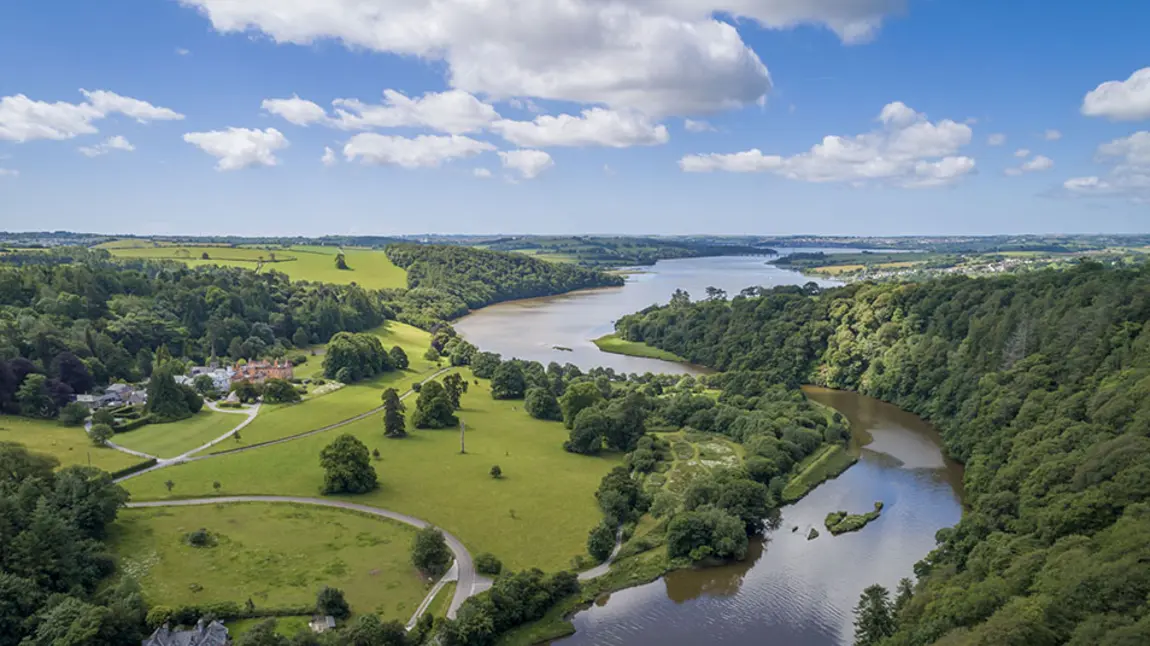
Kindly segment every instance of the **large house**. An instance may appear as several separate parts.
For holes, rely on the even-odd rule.
[[[171,630],[169,625],[165,624],[159,628],[148,638],[142,641],[141,646],[229,646],[231,642],[228,629],[217,620],[207,624],[201,618],[193,629],[181,631],[177,630]]]
[[[243,381],[249,381],[255,383],[260,383],[271,378],[289,380],[293,378],[294,372],[292,363],[286,360],[282,361],[278,360],[273,362],[263,361],[254,361],[244,364],[236,363],[231,379],[232,382]]]
[[[184,378],[189,385],[194,385],[195,378],[201,375],[207,375],[212,379],[213,387],[217,392],[224,393],[228,392],[234,372],[233,368],[226,366],[221,368],[214,364],[207,366],[199,366],[193,367],[190,371],[190,376]]]

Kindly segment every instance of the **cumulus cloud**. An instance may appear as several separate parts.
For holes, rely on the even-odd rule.
[[[1150,131],[1139,131],[1127,137],[1113,140],[1098,146],[1096,156],[1100,163],[1112,165],[1106,177],[1092,176],[1071,178],[1062,183],[1065,194],[1072,196],[1110,196],[1125,197],[1137,200],[1150,200]]]
[[[302,99],[294,94],[291,98],[283,99],[266,99],[262,101],[261,108],[270,113],[280,117],[295,125],[303,126],[326,121],[327,117],[325,109],[314,102]]]
[[[375,133],[362,133],[352,137],[344,146],[343,155],[349,161],[358,160],[365,164],[392,165],[410,169],[437,167],[448,161],[475,156],[485,151],[495,150],[495,145],[459,135],[440,136],[436,135],[422,135],[412,138],[382,135]]]
[[[329,147],[325,147],[323,156],[321,158],[321,163],[325,166],[330,167],[336,165],[338,161],[337,155],[333,149]]]
[[[189,50],[185,48],[177,48],[175,51],[176,54],[180,56],[187,56],[191,54],[190,50]]]
[[[1088,116],[1105,117],[1116,121],[1150,119],[1150,66],[1136,71],[1125,81],[1109,81],[1103,83],[1085,95],[1081,110],[1082,114]]]
[[[620,148],[638,145],[655,145],[669,142],[669,135],[665,126],[652,124],[645,116],[632,112],[621,112],[598,108],[584,110],[579,117],[567,114],[555,116],[543,115],[532,121],[501,120],[492,124],[491,129],[507,140],[519,146],[541,147],[554,146],[600,146]]]
[[[694,133],[699,133],[703,132],[714,131],[714,127],[706,121],[701,120],[685,119],[684,122],[684,129],[689,132]]]
[[[7,140],[19,143],[40,139],[63,140],[98,132],[93,122],[115,114],[122,114],[142,123],[158,120],[180,120],[185,116],[170,109],[156,106],[141,100],[102,90],[90,91],[80,90],[89,101],[75,104],[61,101],[51,103],[33,100],[22,94],[0,97],[0,140]]]
[[[928,187],[949,184],[974,171],[976,163],[972,158],[955,154],[972,140],[972,129],[967,125],[948,120],[933,122],[897,101],[884,107],[878,118],[883,125],[880,129],[852,137],[828,136],[805,153],[790,156],[765,155],[759,148],[731,154],[712,153],[686,156],[679,161],[682,170],[688,172],[726,171],[731,172],[771,172],[795,180],[811,182],[878,182],[907,187]]]
[[[474,168],[472,172],[474,177],[482,179],[488,179],[492,177],[491,171],[486,168]]]
[[[525,150],[502,151],[498,153],[504,168],[518,172],[523,179],[533,179],[546,170],[554,166],[554,162],[550,155],[544,151],[524,149]]]
[[[256,32],[282,43],[306,45],[329,39],[347,46],[444,62],[451,87],[500,100],[525,97],[607,105],[614,109],[637,109],[654,117],[699,114],[758,102],[771,90],[768,69],[730,23],[716,18],[716,14],[753,21],[768,28],[787,29],[810,24],[831,29],[846,43],[862,43],[874,37],[886,17],[903,9],[906,0],[729,0],[706,2],[695,0],[568,0],[560,3],[531,0],[436,0],[244,0],[180,0],[182,4],[198,9],[218,32]]]
[[[1053,167],[1054,163],[1051,158],[1041,155],[1037,155],[1032,158],[1024,162],[1019,166],[1005,169],[1005,174],[1009,176],[1019,176],[1025,173],[1047,170]],[[1025,152],[1029,155],[1029,151],[1020,150],[1016,152],[1016,157],[1024,157],[1027,155],[1018,155],[1018,153]]]
[[[1013,155],[1017,158],[1024,158],[1029,156],[1031,151],[1028,149],[1023,148],[1015,151]]]
[[[1043,138],[1048,141],[1056,141],[1061,139],[1063,135],[1059,130],[1053,129],[1047,129],[1043,134]]]
[[[1006,141],[1006,134],[996,133],[988,136],[987,143],[991,146],[999,146],[1003,145]]]
[[[134,146],[124,137],[118,135],[109,138],[103,142],[94,146],[79,147],[79,152],[89,157],[95,157],[103,155],[116,150],[129,152],[135,150]]]
[[[188,133],[183,136],[184,141],[197,146],[206,153],[218,159],[216,167],[220,171],[228,171],[241,169],[253,166],[274,166],[279,163],[274,154],[277,150],[285,148],[289,145],[287,138],[280,132],[272,127],[264,130],[232,127],[221,131],[196,132]]]

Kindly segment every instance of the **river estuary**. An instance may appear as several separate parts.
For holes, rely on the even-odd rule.
[[[813,400],[836,409],[849,419],[859,462],[835,480],[822,484],[797,504],[782,508],[780,524],[761,541],[753,543],[746,561],[718,568],[676,572],[649,584],[614,593],[573,618],[577,634],[554,643],[564,646],[692,646],[700,644],[795,646],[843,646],[853,642],[852,610],[863,588],[875,582],[893,589],[900,578],[913,575],[913,564],[933,549],[936,530],[956,524],[961,514],[961,466],[943,458],[939,436],[927,422],[892,405],[853,393],[808,386],[804,392]],[[589,341],[612,331],[615,319],[656,302],[664,303],[678,287],[698,298],[709,285],[734,293],[750,285],[803,284],[808,278],[764,264],[765,258],[740,257],[665,261],[629,278],[627,286],[490,306],[461,320],[456,329],[483,349],[542,362],[570,362],[585,368],[601,365],[627,372],[698,372],[694,366],[602,353]],[[833,537],[821,525],[830,511],[866,512],[880,499],[885,506],[881,517],[858,532]],[[820,530],[817,540],[806,540],[811,526]]]

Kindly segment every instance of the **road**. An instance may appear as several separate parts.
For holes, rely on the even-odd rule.
[[[177,500],[130,502],[125,505],[130,508],[143,508],[204,505],[253,502],[258,503],[288,503],[314,505],[355,511],[393,520],[421,529],[432,525],[422,519],[380,508],[338,500],[288,496],[222,496],[218,497]],[[459,607],[466,599],[489,588],[492,580],[477,574],[472,557],[461,541],[453,535],[442,530],[447,544],[455,558],[455,565],[452,569],[457,573],[458,581],[454,596],[448,609],[447,616],[453,619]],[[433,597],[443,585],[437,585],[427,596]],[[431,602],[426,598],[421,608]],[[451,571],[443,579],[451,576]]]

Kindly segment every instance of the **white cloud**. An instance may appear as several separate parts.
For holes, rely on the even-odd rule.
[[[463,134],[479,131],[500,117],[494,107],[463,91],[430,92],[416,98],[410,98],[400,92],[388,89],[384,91],[384,101],[382,105],[369,105],[354,99],[336,99],[333,103],[336,107],[337,118],[332,123],[337,127],[351,130],[360,129],[406,127],[424,127],[451,134]]]
[[[1106,117],[1112,120],[1133,120],[1150,119],[1150,66],[1136,71],[1125,81],[1110,81],[1102,83],[1085,96],[1081,109],[1082,114],[1089,116]]]
[[[308,44],[333,39],[347,46],[414,56],[445,63],[450,87],[500,100],[516,97],[604,104],[615,109],[637,109],[655,117],[672,114],[689,115],[757,103],[772,87],[767,69],[731,23],[714,18],[716,12],[752,19],[771,28],[790,28],[804,24],[826,25],[847,42],[861,42],[873,36],[887,14],[900,10],[905,0],[728,0],[719,3],[694,0],[571,0],[541,3],[536,0],[436,0],[292,0],[181,0],[182,4],[199,9],[219,32],[258,32],[280,43]]]
[[[176,54],[180,56],[187,56],[191,54],[190,50],[185,48],[177,48],[175,51]]]
[[[1015,151],[1013,155],[1017,158],[1024,158],[1029,156],[1031,152],[1029,149],[1022,148]]]
[[[343,151],[345,158],[349,161],[359,160],[365,164],[393,165],[411,169],[418,168],[438,167],[444,162],[473,156],[486,151],[495,150],[495,145],[459,135],[442,136],[434,135],[422,135],[412,138],[382,135],[374,133],[363,133],[354,136],[346,144]]]
[[[1048,157],[1038,155],[1022,164],[1021,169],[1024,171],[1037,171],[1046,170],[1050,168],[1054,165],[1052,160]]]
[[[272,114],[277,115],[295,125],[303,126],[326,121],[327,117],[325,109],[316,103],[302,99],[294,94],[291,98],[283,99],[266,99],[262,101],[261,108]]]
[[[710,131],[715,131],[714,127],[709,122],[701,120],[685,119],[684,122],[684,129],[689,132],[694,133],[698,133]]]
[[[937,186],[950,183],[974,171],[975,160],[955,154],[972,139],[970,126],[949,120],[932,122],[899,102],[885,106],[878,119],[885,124],[880,130],[852,137],[828,136],[806,152],[792,156],[764,155],[759,148],[732,154],[687,155],[680,160],[680,167],[687,172],[727,171],[732,172],[772,172],[791,179],[810,182],[860,182],[877,181],[900,186],[917,187]]]
[[[539,116],[533,121],[500,120],[492,124],[491,129],[507,140],[519,146],[541,147],[554,146],[600,146],[620,148],[637,145],[656,145],[666,143],[670,138],[665,126],[651,123],[645,116],[632,112],[620,112],[599,108],[592,108],[584,111],[578,117],[568,114]]]
[[[145,101],[103,90],[90,91],[81,89],[81,93],[88,99],[90,104],[103,115],[119,113],[132,118],[141,123],[159,120],[183,120],[185,116],[168,108],[155,106]]]
[[[515,109],[525,110],[533,113],[540,114],[546,112],[543,108],[530,99],[511,98],[508,102],[509,106]]]
[[[9,169],[0,167],[0,177],[18,177],[20,173],[18,170],[13,169]]]
[[[988,145],[993,146],[999,146],[1003,145],[1006,141],[1006,135],[1000,133],[990,134],[987,140]]]
[[[475,168],[472,172],[473,176],[477,178],[484,179],[488,179],[492,177],[491,171],[486,168]]]
[[[554,161],[548,153],[538,150],[515,150],[511,151],[500,151],[499,154],[503,167],[518,172],[523,179],[533,179],[546,170],[554,166]]]
[[[91,92],[80,90],[90,101],[76,104],[61,101],[52,103],[33,100],[22,94],[0,98],[0,140],[8,140],[20,143],[40,139],[63,140],[98,132],[93,122],[117,113],[131,117],[142,123],[154,120],[173,120],[184,119],[183,115],[167,108],[158,107],[144,101],[101,90]]]
[[[1089,195],[1126,197],[1140,201],[1150,200],[1150,131],[1139,131],[1127,137],[1113,140],[1099,146],[1097,152],[1097,160],[1102,163],[1113,164],[1106,178],[1094,176],[1072,178],[1063,183],[1063,187],[1068,195],[1075,196]]]
[[[330,167],[336,165],[338,161],[337,155],[333,149],[329,147],[325,147],[323,156],[321,158],[321,163],[325,166]]]
[[[86,156],[91,157],[95,157],[103,155],[116,150],[130,152],[135,150],[134,146],[124,137],[118,135],[109,138],[103,142],[94,146],[86,147],[80,147],[79,151]]]
[[[1047,129],[1043,134],[1043,138],[1048,141],[1056,141],[1061,139],[1063,135],[1059,130],[1053,129]]]
[[[289,143],[285,136],[273,127],[265,130],[232,127],[222,131],[195,132],[184,134],[183,139],[218,159],[216,167],[219,171],[236,170],[253,166],[276,166],[279,160],[273,155],[276,151],[287,147]]]

